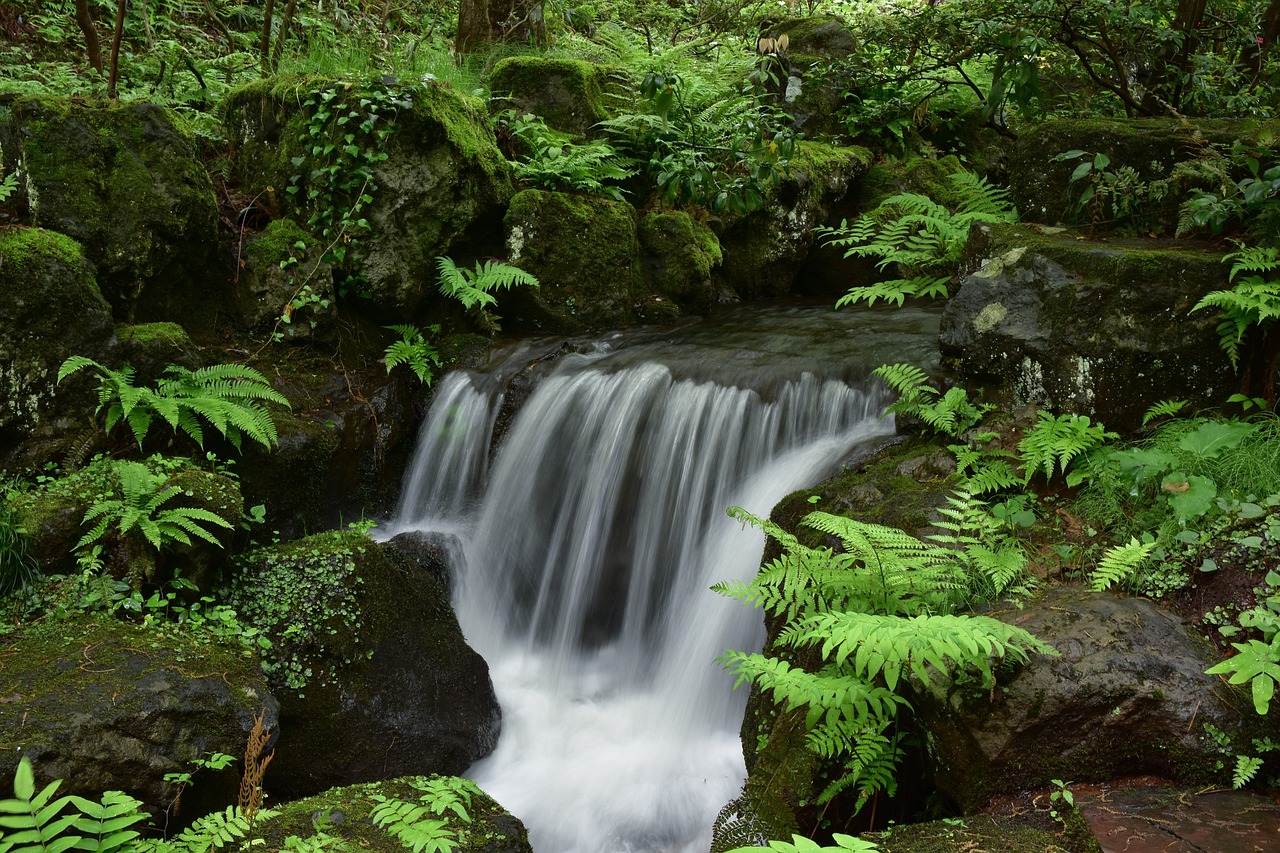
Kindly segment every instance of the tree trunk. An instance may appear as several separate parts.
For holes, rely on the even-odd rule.
[[[271,37],[274,9],[274,0],[265,0],[263,26],[259,48],[260,62],[263,73],[270,73],[270,59]]]
[[[116,18],[110,60],[107,94],[108,98],[115,99],[117,94],[116,90],[118,78],[119,53],[123,32],[127,0],[118,0]]]
[[[89,10],[88,0],[75,0],[75,14],[76,22],[83,34],[89,61],[91,66],[100,73],[104,71],[96,28]]]
[[[488,44],[499,42],[528,41],[541,45],[544,36],[543,7],[541,0],[461,0],[455,51],[460,55],[467,53]]]
[[[288,0],[279,32],[276,40],[271,63],[273,72],[277,69],[282,55],[285,41],[291,29],[296,7],[296,0]]]

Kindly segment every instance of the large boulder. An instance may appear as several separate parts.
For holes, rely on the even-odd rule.
[[[634,209],[630,205],[601,198],[540,190],[524,190],[515,196],[504,219],[510,261],[538,278],[541,288],[518,288],[502,298],[503,314],[513,327],[523,331],[566,334],[612,328],[635,322],[636,308],[645,295]]]
[[[430,572],[359,534],[334,532],[252,551],[241,558],[242,575],[232,587],[232,600],[244,619],[264,630],[274,643],[265,666],[280,702],[282,734],[271,768],[273,792],[286,796],[310,795],[330,787],[412,774],[458,774],[494,748],[500,725],[500,713],[484,660],[466,644],[443,585]]]
[[[42,783],[57,778],[66,780],[61,792],[96,797],[104,790],[123,790],[158,811],[169,808],[177,792],[164,775],[193,771],[193,761],[214,752],[241,755],[255,716],[262,713],[265,727],[277,728],[277,704],[261,677],[256,658],[196,628],[173,626],[161,632],[100,615],[65,620],[44,620],[0,639],[0,779],[11,780],[19,759],[29,757]],[[225,801],[212,807],[224,807],[234,802],[234,791]]]
[[[1058,155],[1075,150],[1104,155],[1111,161],[1107,169],[1113,173],[1125,166],[1134,170],[1136,182],[1166,182],[1158,198],[1145,199],[1131,217],[1113,224],[1148,231],[1173,231],[1178,219],[1178,208],[1193,187],[1218,192],[1222,173],[1232,168],[1227,155],[1236,141],[1274,150],[1280,137],[1280,122],[1257,120],[1197,120],[1193,123],[1176,119],[1096,119],[1066,120],[1041,123],[1019,137],[1008,166],[1011,197],[1024,221],[1051,224],[1062,222],[1088,222],[1089,216],[1078,211],[1076,202],[1085,185],[1072,186],[1069,179],[1084,158],[1053,159]],[[1133,181],[1120,193],[1128,193],[1130,202],[1141,198]]]
[[[115,346],[110,307],[99,291],[91,268],[76,241],[57,233],[40,229],[13,227],[0,230],[0,459],[17,464],[41,464],[65,448],[59,438],[74,429],[84,407],[92,407],[96,397],[84,382],[57,389],[55,383],[59,366],[70,355],[82,355],[106,361]]]
[[[640,219],[638,234],[643,253],[643,265],[653,291],[672,301],[684,312],[706,314],[719,298],[712,281],[712,272],[724,261],[719,241],[709,228],[682,211],[649,212]]]
[[[385,158],[374,164],[371,183],[356,193],[338,194],[337,206],[350,205],[360,194],[372,197],[358,216],[368,221],[368,229],[355,226],[343,232],[355,238],[349,272],[364,277],[362,287],[374,300],[373,308],[383,316],[409,321],[436,292],[437,258],[477,246],[489,248],[500,240],[496,225],[513,192],[510,168],[495,145],[483,105],[444,84],[431,82],[420,85],[382,87],[400,106],[381,105],[383,112],[395,111],[393,119],[381,129],[392,130],[382,143],[369,143],[364,153]],[[232,146],[235,170],[245,192],[305,222],[315,208],[305,199],[291,199],[286,193],[295,175],[304,177],[325,164],[312,158],[312,107],[304,103],[312,92],[333,97],[326,109],[366,109],[358,104],[368,91],[349,83],[318,78],[291,77],[262,80],[227,95],[222,114]],[[328,125],[334,145],[344,145],[345,126]],[[335,222],[346,214],[337,209]]]
[[[804,141],[797,144],[789,173],[770,194],[763,208],[736,220],[711,223],[717,230],[725,259],[717,280],[742,298],[775,297],[790,293],[815,242],[813,228],[839,218],[836,214],[841,203],[852,193],[871,162],[870,152],[861,148],[847,148]]]
[[[1011,408],[1028,403],[1089,416],[1117,429],[1137,429],[1146,409],[1162,399],[1187,399],[1194,408],[1222,402],[1236,384],[1228,360],[1218,346],[1216,311],[1191,311],[1205,293],[1229,287],[1221,253],[1208,248],[1156,241],[1086,241],[1068,233],[1025,226],[978,226],[967,250],[975,260],[945,309],[940,338],[943,357],[952,359],[972,385],[983,385]]]
[[[1026,630],[1060,650],[1061,657],[1035,656],[1021,671],[1002,677],[996,689],[989,692],[936,680],[929,689],[919,689],[912,703],[927,731],[938,793],[968,814],[992,796],[1048,785],[1055,778],[1082,782],[1149,774],[1194,785],[1224,782],[1219,746],[1205,735],[1205,725],[1214,726],[1241,744],[1264,734],[1246,696],[1223,689],[1219,679],[1204,672],[1219,659],[1207,643],[1151,601],[1090,592],[1076,587],[1061,587],[1049,591],[1026,605],[990,614]]]
[[[580,60],[534,56],[514,56],[499,60],[491,73],[489,84],[495,96],[491,104],[494,109],[514,109],[517,113],[538,115],[551,129],[582,136],[589,135],[595,125],[609,117],[605,96],[621,72]]]
[[[455,778],[411,776],[332,789],[315,796],[280,805],[274,816],[262,819],[255,826],[255,833],[265,841],[267,850],[281,850],[288,838],[311,839],[321,832],[346,842],[351,849],[367,850],[371,853],[401,853],[406,846],[387,831],[374,826],[371,814],[381,801],[394,801],[432,806],[431,818],[445,823],[440,829],[449,833],[458,853],[532,853],[523,824],[489,796],[474,788],[474,783]],[[437,811],[433,806],[439,802],[458,803],[466,817],[447,807]],[[271,784],[269,768],[267,784]]]
[[[214,254],[217,244],[217,202],[212,182],[199,157],[196,144],[177,119],[161,106],[139,103],[95,107],[56,97],[10,99],[0,113],[0,148],[3,170],[21,175],[20,190],[32,224],[65,234],[78,241],[97,270],[97,281],[119,320],[176,320],[191,328],[209,329],[226,293],[214,285],[220,280]]]

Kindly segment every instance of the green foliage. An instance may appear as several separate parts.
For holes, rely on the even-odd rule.
[[[225,364],[192,370],[176,365],[167,366],[155,389],[134,386],[134,369],[126,365],[117,372],[85,357],[73,355],[60,366],[57,379],[59,384],[70,375],[90,367],[98,376],[99,413],[106,411],[104,429],[108,433],[121,422],[127,424],[140,447],[157,418],[163,419],[177,432],[185,434],[203,447],[205,421],[239,450],[244,436],[270,449],[277,441],[275,426],[263,402],[272,402],[288,407],[288,401],[256,370],[243,365]]]
[[[86,548],[97,542],[114,526],[116,534],[122,538],[135,531],[140,534],[158,551],[176,543],[190,546],[192,536],[220,546],[221,542],[205,525],[212,525],[231,530],[232,525],[211,511],[197,507],[161,507],[183,491],[178,486],[166,485],[166,477],[152,472],[146,465],[136,462],[119,461],[113,466],[120,485],[120,498],[101,498],[93,503],[85,513],[83,524],[94,522],[94,526],[74,546],[77,550]]]
[[[1256,713],[1266,715],[1277,684],[1280,679],[1280,636],[1269,643],[1254,639],[1241,643],[1231,643],[1237,653],[1205,671],[1209,674],[1229,675],[1229,684],[1249,683]]]
[[[727,853],[848,853],[874,853],[880,849],[875,843],[835,832],[832,836],[835,845],[825,846],[798,835],[793,835],[792,842],[770,841],[767,846],[737,847]]]
[[[1095,154],[1076,149],[1058,154],[1051,161],[1058,162],[1084,158],[1073,171],[1068,180],[1068,187],[1074,198],[1073,203],[1077,212],[1086,215],[1092,227],[1131,221],[1136,225],[1141,224],[1141,217],[1151,212],[1173,189],[1173,178],[1145,181],[1133,167],[1127,164],[1112,168],[1110,157],[1101,153]]]
[[[917,417],[932,429],[949,436],[958,437],[978,423],[993,407],[988,404],[974,404],[968,397],[967,391],[959,386],[950,389],[942,395],[928,384],[928,376],[918,368],[902,363],[882,366],[873,371],[873,375],[880,377],[889,387],[900,395],[898,400],[887,409],[886,413],[902,414]]]
[[[17,173],[9,173],[4,176],[0,183],[0,205],[5,202],[17,191],[18,185]]]
[[[1175,416],[1188,405],[1186,400],[1165,400],[1152,405],[1143,415],[1142,426],[1147,427],[1152,421]]]
[[[39,575],[39,564],[27,550],[27,532],[19,522],[9,499],[14,490],[0,477],[0,598],[18,589],[25,589],[34,582]]]
[[[539,288],[540,284],[535,276],[512,265],[492,260],[481,262],[477,261],[474,270],[458,266],[448,257],[437,257],[440,292],[454,299],[475,316],[482,326],[491,331],[497,330],[500,318],[486,310],[498,302],[492,291],[520,286]]]
[[[470,780],[455,777],[434,777],[412,783],[421,793],[417,803],[374,795],[372,799],[378,803],[371,812],[372,822],[415,853],[449,853],[459,847],[466,839],[463,834],[450,827],[449,820],[431,816],[449,813],[464,823],[470,823],[472,819],[468,813],[473,795],[481,792]]]
[[[1221,309],[1225,317],[1218,327],[1220,346],[1228,356],[1234,369],[1239,370],[1242,343],[1251,327],[1270,328],[1280,317],[1280,249],[1273,247],[1252,247],[1241,245],[1238,250],[1226,256],[1225,260],[1234,262],[1230,273],[1231,289],[1211,292],[1205,296],[1194,306],[1193,311],[1213,307]],[[1269,364],[1263,369],[1273,369],[1275,365]],[[1240,273],[1252,273],[1237,279]]]
[[[140,834],[132,827],[148,818],[140,809],[142,803],[118,791],[105,792],[98,803],[79,797],[69,796],[53,799],[62,780],[52,781],[37,794],[30,759],[24,756],[20,761],[14,779],[14,798],[0,801],[0,853],[65,853],[68,849],[84,850],[93,853],[110,853],[131,848]]]
[[[1197,229],[1206,229],[1216,236],[1233,227],[1246,232],[1261,243],[1275,242],[1280,234],[1280,163],[1263,170],[1261,155],[1237,143],[1231,152],[1230,161],[1232,166],[1242,166],[1249,174],[1237,181],[1224,171],[1219,182],[1221,188],[1215,193],[1192,187],[1189,200],[1183,204],[1178,228],[1178,236]]]
[[[856,788],[858,809],[877,791],[894,791],[893,771],[900,753],[896,717],[907,704],[899,690],[908,675],[927,685],[936,674],[951,678],[962,672],[981,675],[984,686],[991,687],[995,678],[994,662],[1023,659],[1031,652],[1053,652],[1026,632],[986,617],[959,616],[948,613],[969,599],[964,559],[953,550],[924,543],[902,531],[823,513],[807,514],[801,524],[840,540],[841,552],[807,546],[774,524],[733,507],[729,515],[762,528],[784,546],[782,555],[766,564],[750,583],[732,581],[716,585],[715,591],[745,603],[758,604],[786,621],[776,645],[817,654],[817,666],[807,668],[792,661],[808,659],[803,655],[776,656],[729,651],[720,660],[741,682],[753,683],[785,708],[805,710],[809,747],[822,756],[841,760],[844,772],[818,796],[823,804],[847,788]]]
[[[1088,477],[1088,469],[1078,473],[1068,474],[1068,469],[1077,458],[1101,447],[1109,439],[1117,438],[1116,434],[1108,431],[1100,424],[1092,424],[1088,417],[1079,415],[1054,415],[1040,410],[1037,424],[1026,433],[1018,445],[1024,469],[1024,482],[1028,484],[1039,471],[1051,480],[1056,470],[1065,476],[1069,485],[1078,485]]]
[[[628,160],[604,140],[575,141],[570,135],[552,130],[537,116],[530,114],[517,115],[513,110],[506,110],[497,117],[500,126],[518,142],[521,156],[512,166],[519,179],[535,186],[556,190],[569,190],[605,196],[620,201],[625,201],[620,187],[605,182],[623,181],[637,173]]]
[[[389,374],[398,364],[405,364],[417,377],[424,386],[430,386],[433,377],[432,366],[439,366],[441,361],[437,350],[427,339],[423,331],[415,325],[392,325],[384,328],[397,332],[402,338],[392,343],[385,351],[386,370]],[[434,336],[440,333],[440,325],[428,326],[428,332]]]
[[[147,840],[136,846],[136,853],[208,853],[226,848],[240,848],[254,841],[253,828],[255,822],[273,817],[278,813],[266,809],[260,810],[251,817],[237,806],[229,806],[223,811],[210,813],[199,818],[178,835],[166,841],[156,840]]]
[[[904,278],[852,288],[835,303],[837,308],[863,301],[872,306],[879,298],[902,305],[907,297],[946,298],[948,286],[972,224],[979,222],[1012,222],[1016,217],[1005,190],[994,187],[984,179],[967,172],[958,172],[948,177],[961,199],[953,211],[927,196],[913,193],[901,193],[887,198],[874,210],[861,216],[851,224],[846,220],[834,228],[819,227],[814,231],[825,244],[845,249],[845,256],[878,258],[877,265],[881,270],[895,264]]]
[[[1027,572],[1029,561],[1021,540],[1012,532],[1019,527],[1029,527],[1034,521],[1034,513],[1025,509],[1025,498],[999,505],[1005,518],[997,516],[990,505],[962,489],[947,497],[947,505],[937,509],[942,518],[934,524],[946,533],[929,535],[929,539],[952,549],[956,559],[960,562],[972,596],[980,600],[992,600],[1007,596],[1020,596],[1029,593],[1035,582]]]
[[[1144,542],[1135,537],[1125,544],[1108,549],[1104,554],[1089,578],[1089,587],[1095,591],[1105,591],[1113,585],[1130,580],[1150,557],[1156,546],[1154,539]]]

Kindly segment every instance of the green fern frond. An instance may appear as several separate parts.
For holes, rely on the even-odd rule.
[[[1142,426],[1146,427],[1151,421],[1161,418],[1174,416],[1188,405],[1188,400],[1163,400],[1152,405],[1145,411],[1142,420]]]
[[[1056,469],[1065,475],[1069,466],[1079,456],[1102,446],[1106,440],[1117,437],[1100,424],[1092,424],[1088,416],[1074,415],[1056,416],[1041,410],[1038,414],[1038,423],[1028,431],[1018,445],[1024,468],[1024,482],[1029,483],[1037,472],[1043,472],[1046,478],[1051,479]]]
[[[906,706],[906,700],[891,690],[867,682],[830,668],[815,674],[776,658],[730,650],[717,661],[736,677],[735,686],[750,682],[769,693],[774,701],[789,710],[806,708],[806,725],[812,728],[825,718],[860,718],[891,719],[899,707]]]
[[[897,791],[896,770],[902,755],[897,738],[885,735],[891,720],[867,721],[841,719],[815,728],[806,739],[808,746],[820,755],[829,758],[845,756],[841,776],[826,786],[815,801],[820,805],[830,801],[840,793],[854,786],[858,788],[855,813],[871,800],[872,796],[881,791],[892,797]]]
[[[477,307],[484,308],[497,303],[491,292],[496,289],[507,289],[517,286],[528,286],[537,289],[540,285],[536,277],[517,267],[496,261],[477,262],[474,271],[459,267],[448,257],[437,257],[437,267],[440,274],[439,286],[442,293],[456,299],[468,310]]]
[[[1133,577],[1141,566],[1148,560],[1156,545],[1156,541],[1142,542],[1135,537],[1126,544],[1110,548],[1104,553],[1097,566],[1091,574],[1089,581],[1090,588],[1100,592],[1109,589],[1112,585],[1127,581]]]
[[[374,795],[373,799],[378,803],[371,812],[370,817],[374,824],[399,841],[415,853],[450,853],[460,846],[458,838],[445,821],[429,817],[431,810],[427,804],[407,802]]]

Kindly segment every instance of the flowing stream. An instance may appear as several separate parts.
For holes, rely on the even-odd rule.
[[[385,532],[432,531],[456,535],[454,603],[468,640],[488,661],[504,717],[500,743],[469,775],[528,826],[537,853],[705,852],[718,809],[738,794],[745,773],[738,731],[746,695],[714,661],[726,648],[758,648],[764,634],[759,613],[709,591],[713,583],[751,577],[759,564],[764,535],[727,518],[725,508],[737,504],[763,517],[782,496],[820,480],[857,452],[884,439],[893,425],[878,416],[886,401],[867,374],[881,362],[903,360],[926,366],[933,357],[938,315],[924,311],[834,312],[827,307],[737,307],[710,321],[613,335],[565,349],[546,342],[521,344],[485,371],[453,372],[440,383],[424,424],[396,518]],[[512,417],[503,404],[508,382],[533,360],[536,384]]]

